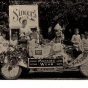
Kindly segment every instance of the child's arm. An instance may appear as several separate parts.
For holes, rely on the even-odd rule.
[[[73,34],[71,41],[73,43],[75,43],[74,39],[74,35]]]
[[[80,44],[82,40],[81,39],[80,34],[79,36],[79,42]]]
[[[62,52],[63,52],[63,48],[64,48],[62,44],[61,43],[60,50]]]

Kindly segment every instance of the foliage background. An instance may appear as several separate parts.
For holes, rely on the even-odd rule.
[[[58,20],[61,26],[65,25],[66,29],[65,35],[66,34],[68,35],[69,32],[68,32],[70,28],[73,34],[74,33],[73,30],[74,28],[78,28],[80,29],[80,33],[84,33],[84,31],[87,31],[88,25],[88,0],[8,0],[10,1],[6,0],[1,0],[0,3],[0,25],[4,24],[7,28],[9,23],[8,19],[9,17],[8,10],[8,6],[11,5],[23,5],[38,4],[39,8],[39,23],[40,29],[41,29],[44,36],[46,39],[48,36],[48,29],[52,24],[53,22],[53,26],[55,25]],[[70,36],[66,36],[67,39]],[[47,35],[44,35],[45,34]]]

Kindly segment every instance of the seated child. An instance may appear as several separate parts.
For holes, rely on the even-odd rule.
[[[18,42],[15,34],[14,33],[10,41],[10,46],[14,46],[18,45]]]
[[[13,34],[10,41],[9,40],[10,50],[13,51],[14,51],[15,47],[18,45],[18,41],[15,34]]]
[[[68,64],[68,55],[64,53],[63,47],[64,48],[62,44],[61,44],[59,40],[56,40],[56,41],[52,43],[51,53],[52,52],[51,54],[53,55],[54,59],[55,58],[60,55],[64,57],[63,62],[66,62],[64,63]]]
[[[82,41],[85,37],[84,34],[81,34],[81,39]]]
[[[0,53],[3,52],[7,52],[9,44],[9,43],[5,38],[5,37],[6,36],[3,32],[2,37],[0,37],[1,42],[0,45]]]

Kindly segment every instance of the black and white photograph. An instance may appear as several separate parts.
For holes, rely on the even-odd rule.
[[[88,0],[0,0],[0,80],[88,80]]]

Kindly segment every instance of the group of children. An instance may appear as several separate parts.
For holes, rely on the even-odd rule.
[[[62,30],[56,30],[56,37],[48,43],[51,47],[50,52],[49,56],[50,55],[54,57],[54,58],[58,56],[58,55],[62,55],[64,58],[64,63],[65,61],[68,65],[68,59],[69,59],[68,55],[64,52],[64,45],[62,43],[63,37],[61,33]],[[79,30],[77,29],[75,29],[75,32],[73,36],[72,37],[71,41],[73,44],[74,49],[73,50],[73,55],[75,58],[80,54],[86,49],[88,48],[84,48],[88,46],[87,42],[88,40],[87,41],[88,37],[87,39],[88,34],[85,35],[85,39],[84,36],[81,40],[81,36],[79,34]],[[38,44],[37,38],[38,40],[37,33],[36,32],[38,31],[29,31],[30,32],[28,36],[27,34],[28,45],[27,43],[29,55],[30,57],[34,56],[35,52],[35,48]],[[47,44],[45,40],[41,34],[39,34],[39,41],[42,48],[42,45],[45,45],[46,47]],[[23,26],[24,30],[25,28],[26,21],[24,19],[23,24],[24,28]],[[23,32],[25,32],[21,30],[21,36],[21,37],[26,33],[22,33]],[[28,31],[26,32],[28,33]]]
[[[72,37],[71,41],[73,45],[73,55],[75,59],[83,52],[86,51],[88,51],[88,32],[85,32],[84,36],[83,33],[80,37],[79,31],[80,30],[76,28],[74,31],[74,35]],[[62,55],[64,59],[63,59],[66,64],[68,64],[68,60],[72,59],[70,58],[69,57],[64,51],[65,44],[64,46],[61,41],[61,37],[58,36],[58,33],[55,34],[57,34],[55,38],[50,42],[51,44],[51,48],[50,52],[51,54],[54,58],[60,55]]]
[[[37,31],[38,30],[28,30],[30,29],[26,27],[27,21],[25,20],[23,20],[23,26],[20,30],[20,36],[21,38],[26,37],[27,41],[27,46],[28,52],[30,57],[33,57],[35,53],[35,47],[38,47],[38,42],[39,44],[40,42],[39,46],[40,44],[42,48],[43,45],[47,46],[45,45],[49,45],[51,47],[49,55],[53,56],[53,58],[55,58],[60,55],[61,57],[62,55],[64,59],[63,59],[66,64],[68,64],[68,61],[69,57],[64,51],[64,47],[66,46],[62,44],[62,40],[64,39],[61,33],[62,30],[56,30],[56,36],[53,40],[49,41],[47,39],[48,43],[46,43],[46,42],[42,35],[40,34],[37,33]],[[71,41],[73,44],[74,49],[73,50],[73,55],[76,59],[77,57],[77,56],[83,52],[83,51],[88,50],[88,33],[86,32],[83,36],[83,33],[81,37],[79,34],[79,29],[76,28],[75,31],[74,35],[72,37]],[[10,42],[7,42],[5,39],[4,33],[2,37],[0,32],[0,52],[8,50],[7,49],[7,47],[5,48],[4,44],[8,44],[9,46],[9,44],[15,46],[19,44],[17,44],[18,42],[16,38],[14,34]],[[38,38],[37,34],[40,36]],[[38,41],[39,38],[39,42]]]
[[[46,39],[45,40],[41,34],[38,34],[37,30],[32,29],[34,30],[32,30],[25,25],[27,25],[27,21],[25,20],[24,19],[22,23],[23,27],[21,28],[20,29],[20,38],[26,38],[27,40],[27,49],[29,50],[27,50],[29,54],[30,57],[33,57],[35,54],[35,47],[38,47],[38,44],[42,46],[40,47],[43,47],[49,45],[50,47],[49,55],[47,56],[50,56],[54,58],[58,57],[59,56],[63,56],[63,59],[66,64],[68,64],[69,56],[64,52],[64,48],[65,46],[66,45],[62,44],[62,40],[64,40],[64,37],[63,37],[61,28],[60,28],[57,30],[55,30],[56,34],[56,37],[52,40],[50,41]],[[87,50],[88,50],[88,32],[85,32],[84,36],[83,33],[80,37],[79,31],[80,30],[76,28],[75,31],[74,35],[72,37],[71,41],[73,44],[74,49],[73,50],[73,55],[76,59],[78,55]],[[18,39],[17,41],[16,37],[14,33],[10,41],[7,41],[5,38],[5,34],[1,34],[1,31],[0,33],[0,53],[4,52],[5,50],[6,52],[9,46],[14,46],[18,45]],[[46,51],[48,49],[47,47]],[[39,42],[38,40],[39,38]]]
[[[6,52],[11,49],[12,51],[12,49],[15,50],[11,47],[16,47],[14,46],[18,45],[18,39],[17,41],[16,37],[14,33],[12,37],[11,35],[11,40],[6,40],[6,34],[0,31],[0,53]]]

